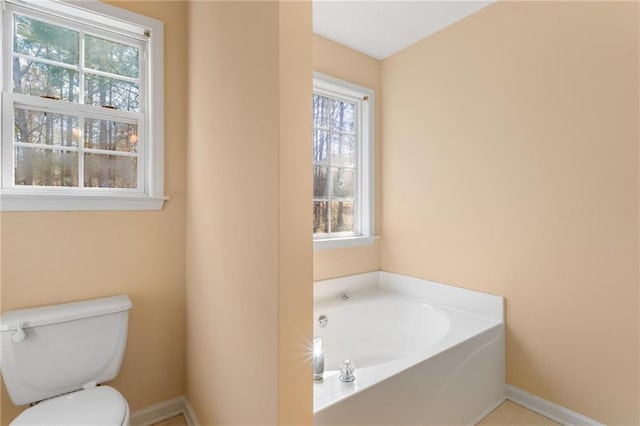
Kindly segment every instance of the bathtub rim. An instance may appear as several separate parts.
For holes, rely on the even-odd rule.
[[[442,283],[426,279],[380,270],[314,281],[313,297],[314,307],[319,302],[329,299],[338,298],[345,290],[354,291],[360,291],[376,289],[392,291],[419,298],[441,305],[459,309],[471,313],[496,319],[504,323],[505,318],[504,297],[455,285]]]

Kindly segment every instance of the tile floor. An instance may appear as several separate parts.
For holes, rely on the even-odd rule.
[[[533,412],[510,401],[506,401],[497,408],[481,421],[477,426],[552,426],[554,425],[559,426],[559,424],[547,418]],[[183,415],[178,415],[151,426],[187,426],[186,420]]]
[[[502,426],[513,425],[526,426],[559,425],[559,424],[510,401],[506,401],[498,407],[480,422],[479,422],[477,426]]]
[[[185,417],[181,414],[178,415],[170,418],[158,423],[153,424],[152,426],[187,426],[187,423]]]

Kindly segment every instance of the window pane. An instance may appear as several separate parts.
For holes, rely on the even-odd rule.
[[[355,166],[355,137],[352,135],[348,135],[336,133],[331,133],[331,163],[334,165]]]
[[[353,199],[354,195],[354,169],[344,168],[331,168],[333,181],[332,196],[334,198],[346,198]]]
[[[14,57],[13,59],[13,93],[19,93],[35,96],[45,96],[72,102],[78,102],[79,96],[79,75],[77,71],[55,66]]]
[[[79,64],[79,36],[78,32],[55,25],[43,22],[24,16],[16,15],[14,23],[14,52],[34,57],[43,58],[68,64],[75,65]]]
[[[138,129],[137,125],[108,120],[91,119],[87,118],[84,123],[84,145],[86,148],[107,150],[114,151],[137,152],[137,146],[138,138],[137,133]]]
[[[97,70],[125,76],[135,78],[139,77],[139,48],[88,35],[85,38],[85,67]]]
[[[129,111],[139,111],[139,87],[137,83],[132,83],[117,79],[99,76],[93,74],[87,73],[85,79],[85,103],[90,105],[110,107],[120,110]]]
[[[342,132],[355,133],[355,114],[356,108],[355,104],[347,103],[337,100],[331,100],[331,129]]]
[[[78,146],[79,138],[79,121],[78,117],[74,116],[19,108],[15,108],[15,142],[65,146]]]
[[[340,147],[340,134],[338,133],[332,132],[330,136],[330,148],[331,160],[332,162],[339,157]]]
[[[313,132],[313,160],[314,164],[319,163],[326,163],[328,159],[329,132],[315,129]]]
[[[15,148],[15,176],[14,181],[16,185],[43,186],[58,186],[71,187],[78,186],[78,154],[74,152],[37,148],[21,147],[19,146]]]
[[[118,188],[137,188],[137,157],[111,155],[89,154],[85,154],[84,167],[84,187]]]
[[[355,135],[341,135],[335,134],[332,138],[332,152],[331,163],[335,165],[342,165],[352,167],[354,167],[356,159],[355,154]]]
[[[328,198],[327,181],[327,167],[318,166],[314,166],[313,179],[313,198]]]
[[[328,128],[329,114],[329,99],[325,97],[319,95],[313,94],[313,126],[315,127]]]
[[[331,226],[332,232],[343,232],[354,231],[353,216],[353,202],[341,202],[331,202]]]
[[[323,233],[329,233],[328,210],[328,202],[322,201],[314,201],[313,206],[314,225],[313,226],[314,234]]]

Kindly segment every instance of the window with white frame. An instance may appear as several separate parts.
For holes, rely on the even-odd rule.
[[[355,84],[330,77],[319,73],[314,73],[313,109],[313,222],[314,244],[315,249],[372,244],[374,231],[373,202],[374,167],[373,163],[374,129],[374,91]]]
[[[1,194],[0,207],[4,210],[146,210],[161,209],[163,201],[163,86],[162,58],[163,31],[162,22],[97,2],[69,2],[52,0],[24,1],[3,0],[2,62],[2,101]]]

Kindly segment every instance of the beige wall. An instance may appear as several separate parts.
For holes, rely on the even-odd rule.
[[[381,235],[382,211],[381,207],[382,193],[381,189],[382,183],[381,163],[382,147],[381,139],[382,105],[380,101],[381,91],[381,81],[380,77],[381,65],[380,61],[349,48],[322,37],[314,34],[312,48],[313,70],[373,89],[377,98],[375,121],[376,147],[375,151],[376,165],[375,169],[376,177],[375,183],[376,187],[375,195],[376,205],[375,217],[376,225],[376,235]],[[380,239],[373,246],[314,251],[314,280],[317,280],[348,275],[376,270],[380,269]]]
[[[311,169],[307,166],[311,147],[298,142],[307,138],[311,130],[309,106],[311,75],[310,40],[311,34],[310,5],[272,2],[192,2],[189,7],[189,100],[187,240],[187,394],[202,424],[274,424],[278,422],[293,424],[311,424],[312,402],[308,347],[311,337],[311,237],[308,231],[311,200]]]
[[[128,294],[134,303],[130,316],[128,347],[120,374],[113,384],[125,397],[133,410],[181,395],[185,389],[185,296],[185,246],[184,231],[185,211],[186,113],[186,6],[183,2],[116,2],[117,6],[165,21],[165,115],[172,118],[165,123],[165,193],[172,198],[160,212],[2,212],[2,272],[2,311],[33,306],[58,303],[123,293]],[[12,405],[3,389],[1,424],[8,424],[21,410]]]
[[[312,15],[311,2],[292,2],[284,0],[279,3],[279,102],[280,106],[279,189],[279,265],[278,308],[279,317],[278,330],[278,425],[313,425],[313,392],[310,347],[313,334],[311,318],[313,314],[313,247],[309,224],[313,222],[311,209],[312,201],[312,170],[307,159],[312,157],[312,144],[302,143],[311,133],[311,109],[308,105],[313,93],[310,78],[312,71]]]
[[[640,424],[638,377],[639,254],[638,131],[639,24],[638,2],[499,2],[383,61],[384,143],[383,172],[384,211],[382,258],[383,269],[507,296],[507,382],[603,422],[614,425]]]

